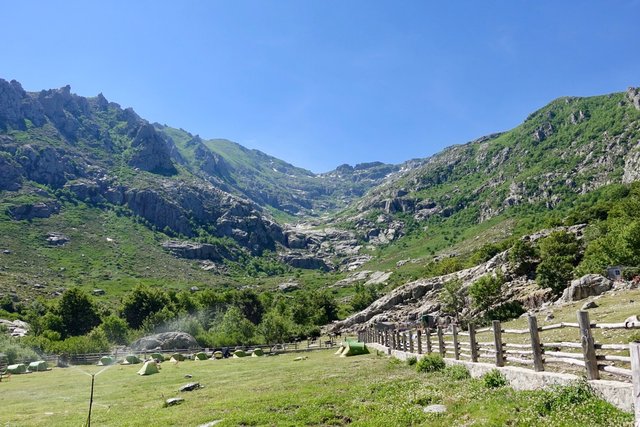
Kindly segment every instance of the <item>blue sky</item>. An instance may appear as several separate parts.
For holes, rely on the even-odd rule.
[[[143,118],[184,129],[207,138],[227,138],[319,173],[342,165],[378,160],[393,163],[433,154],[444,147],[517,126],[530,112],[563,95],[585,96],[621,91],[640,84],[640,25],[640,1],[444,1],[303,0],[281,1],[62,1],[0,0],[2,52],[0,56],[0,78],[19,80],[29,92],[71,84],[73,92],[89,97],[101,92],[110,100],[135,109]]]

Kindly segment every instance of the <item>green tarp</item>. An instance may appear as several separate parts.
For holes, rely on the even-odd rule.
[[[348,340],[343,345],[344,348],[340,354],[341,357],[354,356],[354,355],[367,354],[369,353],[365,343],[363,342],[352,341]]]
[[[233,352],[233,357],[236,358],[240,358],[245,357],[248,355],[242,350],[238,349]]]
[[[46,361],[35,361],[30,363],[28,367],[29,371],[35,372],[40,371],[45,371],[48,369],[48,365]]]
[[[177,361],[184,361],[185,359],[184,355],[183,355],[179,353],[175,353],[170,357]]]
[[[149,375],[157,373],[159,373],[159,370],[155,361],[149,360],[151,361],[146,361],[142,367],[137,373],[139,374],[137,375]]]
[[[264,353],[261,348],[255,348],[251,354],[252,357],[259,357],[264,355]]]
[[[99,366],[107,366],[111,365],[115,363],[115,358],[112,356],[102,356],[97,364]]]
[[[13,365],[9,365],[7,368],[7,372],[11,374],[23,374],[28,372],[27,367],[25,364],[15,364]]]
[[[160,361],[161,362],[165,360],[163,355],[160,353],[153,353],[149,356],[156,361]]]
[[[139,357],[135,355],[127,355],[123,364],[137,364],[141,363],[141,361]]]
[[[195,360],[207,360],[208,358],[207,354],[203,352],[199,352],[195,354],[194,357]]]

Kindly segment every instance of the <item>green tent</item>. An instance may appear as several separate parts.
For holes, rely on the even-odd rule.
[[[242,358],[247,356],[247,355],[243,350],[239,349],[237,350],[236,350],[231,354],[233,354],[233,358]]]
[[[27,366],[24,364],[15,364],[13,365],[9,365],[7,368],[7,372],[11,374],[21,374],[28,373]]]
[[[163,355],[160,353],[152,353],[150,356],[153,360],[162,362],[163,361],[165,360]]]
[[[159,370],[155,361],[151,360],[145,362],[141,369],[137,372],[139,376],[140,375],[149,375],[157,373],[159,373]]]
[[[213,358],[217,359],[221,359],[223,358],[223,354],[222,351],[215,351],[213,354]]]
[[[99,366],[107,366],[111,365],[115,363],[115,358],[112,356],[102,356],[97,364]]]
[[[354,356],[352,355],[368,354],[369,352],[364,342],[351,341],[347,341],[345,347],[340,356],[343,357]]]
[[[185,359],[184,355],[183,355],[180,353],[175,353],[170,357],[178,361],[184,361]]]
[[[207,354],[203,352],[199,352],[194,355],[194,360],[207,360],[208,358]]]
[[[264,356],[264,353],[262,349],[258,348],[257,348],[253,350],[251,354],[252,357],[257,357]]]
[[[41,371],[45,371],[48,369],[48,365],[46,361],[35,361],[30,363],[28,367],[29,370],[33,372]]]
[[[137,364],[141,363],[141,361],[139,357],[135,355],[127,355],[124,360],[123,364]]]

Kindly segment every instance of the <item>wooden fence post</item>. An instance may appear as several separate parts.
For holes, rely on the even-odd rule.
[[[440,355],[444,358],[446,353],[445,345],[444,340],[442,327],[438,325],[437,330],[438,342]]]
[[[407,351],[407,334],[408,333],[404,332],[402,334],[402,351],[405,352]]]
[[[426,342],[425,340],[426,348],[426,353],[431,355],[432,351],[431,336],[431,332],[430,328],[427,327],[425,330],[425,334]]]
[[[504,360],[503,345],[501,335],[502,334],[500,321],[495,320],[491,323],[493,324],[494,340],[495,347],[496,351],[496,367],[500,367],[504,366]]]
[[[468,327],[469,336],[470,350],[471,361],[473,362],[477,362],[478,360],[478,349],[476,340],[476,336],[475,325],[471,322]]]
[[[414,353],[414,347],[413,334],[411,330],[409,330],[409,351],[410,353]]]
[[[534,366],[535,371],[544,371],[544,367],[542,355],[542,349],[540,343],[538,327],[537,322],[537,318],[533,315],[528,316],[528,320],[530,335],[532,351],[532,355]]]
[[[453,323],[452,328],[453,343],[454,349],[454,359],[459,361],[460,357],[460,351],[458,341],[458,332],[457,325]]]
[[[640,342],[629,342],[631,363],[632,376],[633,390],[634,402],[635,424],[636,427],[640,426]]]
[[[577,314],[581,337],[580,338],[584,356],[585,366],[587,373],[587,380],[595,380],[599,379],[599,375],[596,356],[594,339],[591,332],[591,328],[589,319],[589,315],[587,311],[578,311]]]
[[[418,354],[422,354],[422,341],[421,337],[422,333],[421,329],[418,329],[417,332],[417,348]]]
[[[388,348],[389,346],[389,336],[388,331],[389,330],[385,329],[384,334],[384,346]]]

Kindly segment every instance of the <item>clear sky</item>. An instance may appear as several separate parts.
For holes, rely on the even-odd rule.
[[[517,126],[531,112],[562,95],[586,96],[621,91],[640,84],[640,1],[539,0],[469,1],[280,0],[176,1],[66,1],[0,0],[0,78],[19,80],[29,92],[70,84],[76,94],[92,97],[101,91],[109,100],[134,109],[147,120],[182,128],[205,138],[227,138],[319,173],[342,165],[378,160],[393,163],[433,154],[444,147]]]

